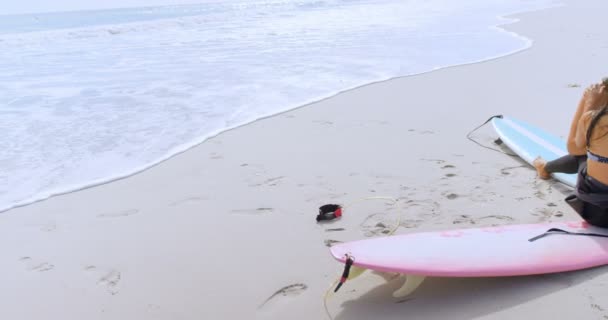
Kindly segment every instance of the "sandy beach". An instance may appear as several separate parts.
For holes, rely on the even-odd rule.
[[[495,114],[511,115],[565,137],[578,100],[585,87],[606,76],[605,59],[608,55],[608,30],[605,25],[608,3],[600,0],[566,1],[560,7],[512,16],[520,21],[501,27],[533,41],[533,47],[506,57],[372,84],[223,133],[142,173],[97,187],[55,197],[0,214],[0,283],[0,319],[328,319],[323,303],[326,290],[342,272],[342,265],[332,259],[326,243],[361,239],[381,235],[399,223],[395,234],[492,225],[580,220],[562,200],[571,191],[559,182],[538,180],[533,170],[519,159],[477,146],[466,138],[467,134]],[[608,319],[608,303],[604,299],[608,276],[606,267],[576,272],[514,278],[429,279],[405,302],[396,301],[390,294],[401,284],[370,273],[347,283],[344,289],[327,299],[327,307],[333,319]],[[315,222],[318,206],[331,202],[346,205],[343,219],[323,226]],[[494,148],[495,133],[488,124],[471,135],[477,142]]]

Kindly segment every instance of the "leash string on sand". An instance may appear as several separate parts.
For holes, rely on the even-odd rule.
[[[392,197],[375,196],[373,197],[367,197],[359,199],[344,206],[345,207],[349,207],[356,203],[368,200],[387,200],[391,201],[393,205],[397,208],[398,219],[396,225],[386,234],[389,236],[393,235],[396,230],[400,227],[401,221],[401,207],[398,200]],[[324,295],[323,302],[324,308],[327,316],[330,320],[334,320],[328,308],[327,303],[328,298],[330,293],[332,292],[332,288],[336,287],[341,281],[341,277],[336,279],[326,291]]]
[[[489,122],[494,118],[498,118],[502,119],[504,117],[501,115],[496,115],[492,116],[482,124],[472,130],[466,135],[467,139],[484,148],[501,153],[514,157],[517,157],[517,155],[513,154],[497,149],[487,146],[484,145],[473,139],[471,136],[474,132]],[[496,140],[499,141],[501,140]]]

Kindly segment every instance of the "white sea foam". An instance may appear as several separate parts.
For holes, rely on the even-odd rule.
[[[36,16],[39,27],[0,23],[0,151],[0,211],[59,194],[102,183],[138,172],[225,130],[332,95],[341,91],[375,81],[498,57],[530,47],[531,41],[496,27],[510,21],[500,16],[557,5],[551,0],[472,0],[465,3],[447,0],[410,1],[396,0],[270,0],[242,3],[231,1],[202,5],[118,10]],[[97,17],[87,22],[87,15]]]

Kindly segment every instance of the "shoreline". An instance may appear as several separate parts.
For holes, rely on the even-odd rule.
[[[300,105],[293,107],[286,107],[287,109],[268,115],[264,115],[250,121],[230,127],[225,128],[216,133],[211,133],[203,138],[196,139],[191,142],[181,144],[173,148],[178,151],[171,151],[159,159],[124,174],[118,174],[108,178],[99,179],[85,183],[81,186],[69,188],[58,188],[61,190],[54,192],[50,192],[46,195],[22,201],[16,204],[3,207],[0,207],[0,215],[8,211],[44,201],[54,197],[60,196],[93,188],[126,179],[154,168],[162,163],[190,150],[226,132],[232,131],[259,121],[274,117],[277,117],[289,112],[323,102],[330,99],[353,90],[358,90],[365,87],[405,78],[418,76],[451,68],[466,66],[490,61],[503,58],[529,50],[533,45],[533,39],[524,36],[508,30],[507,26],[517,23],[520,20],[514,16],[522,14],[522,12],[495,16],[500,20],[507,20],[506,22],[491,26],[490,28],[497,29],[501,32],[506,33],[515,38],[521,39],[525,43],[523,48],[510,51],[500,55],[488,57],[482,59],[460,64],[444,66],[421,72],[398,76],[366,83],[332,93],[325,97],[319,99],[315,99]],[[141,21],[123,23],[115,25],[102,25],[83,28],[76,28],[76,30],[95,28],[118,26],[122,26],[131,24],[144,23]],[[539,11],[548,10],[562,6],[564,4],[556,4],[555,6],[541,9],[529,10],[522,11],[523,13],[531,13]],[[53,32],[58,30],[51,30],[49,31],[31,31],[34,32]],[[161,21],[176,19],[174,18],[158,19]],[[154,20],[149,22],[151,23],[159,20]],[[59,32],[65,29],[58,29]]]
[[[601,78],[603,59],[608,54],[601,14],[608,4],[598,0],[567,1],[568,6],[515,15],[519,20],[507,28],[536,41],[529,49],[501,58],[368,85],[227,131],[150,169],[124,179],[28,205],[0,215],[0,262],[5,268],[2,280],[8,289],[0,295],[0,315],[10,318],[112,319],[123,318],[170,319],[286,319],[326,319],[322,296],[343,269],[330,255],[325,241],[349,241],[383,234],[384,229],[400,224],[395,234],[482,226],[578,220],[562,199],[570,191],[557,182],[536,179],[534,170],[516,159],[481,148],[466,139],[466,133],[493,114],[504,113],[536,124],[552,132],[565,133],[583,87]],[[428,279],[410,301],[394,301],[390,294],[400,283],[369,274],[350,281],[327,302],[333,319],[402,319],[404,314],[417,319],[483,319],[572,317],[602,318],[608,306],[601,300],[608,278],[603,267],[577,272],[514,278]],[[318,206],[328,203],[347,204],[343,218],[328,225],[317,225],[314,220]],[[496,135],[486,126],[475,133],[474,139],[490,146]],[[383,201],[358,201],[367,196],[396,198],[402,206],[399,212]],[[285,287],[293,288],[284,294],[272,295]],[[580,88],[568,88],[571,83],[581,84]],[[575,21],[566,27],[562,21]]]

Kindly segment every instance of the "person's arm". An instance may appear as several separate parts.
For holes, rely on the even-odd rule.
[[[580,155],[585,154],[586,150],[585,149],[581,150],[577,145],[576,140],[578,129],[579,122],[586,106],[588,104],[587,100],[588,94],[592,87],[588,87],[583,94],[580,100],[575,113],[572,119],[571,125],[569,133],[567,140],[567,149],[569,154],[574,155]]]
[[[602,106],[602,105],[606,100],[606,93],[603,84],[595,84],[588,87],[583,94],[572,119],[570,130],[567,141],[567,145],[568,153],[572,155],[584,155],[586,152],[586,140],[585,136],[586,130],[583,128],[579,128],[583,114],[589,111],[595,110]],[[583,134],[582,141],[585,142],[581,145],[576,141],[578,135],[577,133],[582,130]]]
[[[580,154],[585,154],[586,152],[587,141],[587,137],[586,137],[590,122],[597,110],[590,110],[583,113],[578,122],[576,131],[574,139],[575,145],[575,150],[580,152]]]

